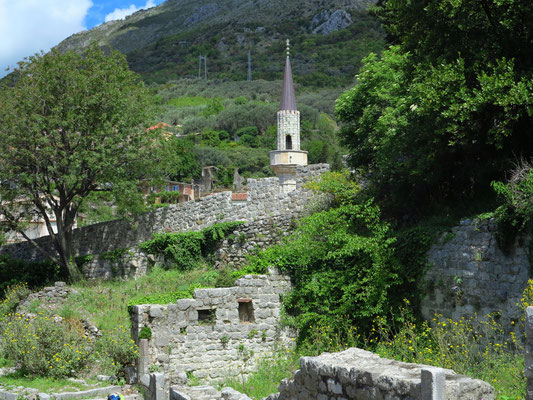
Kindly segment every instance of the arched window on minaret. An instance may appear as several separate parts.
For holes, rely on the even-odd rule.
[[[291,135],[287,135],[286,138],[286,150],[292,150],[292,139]]]

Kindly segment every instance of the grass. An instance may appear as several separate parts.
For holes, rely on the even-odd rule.
[[[292,376],[299,366],[299,360],[300,354],[292,350],[281,348],[271,354],[264,357],[258,363],[255,371],[246,378],[242,375],[228,377],[220,387],[231,387],[240,392],[245,393],[253,399],[261,399],[273,393],[276,393],[279,383],[284,379]]]
[[[110,330],[120,325],[130,327],[130,321],[127,306],[130,300],[141,295],[148,295],[153,294],[162,295],[180,290],[186,290],[190,285],[199,284],[209,285],[215,281],[217,274],[205,267],[191,271],[183,272],[175,270],[164,270],[160,268],[154,268],[151,273],[136,280],[100,281],[85,281],[73,286],[79,293],[70,296],[59,311],[60,315],[88,320],[95,324],[100,330]]]
[[[255,371],[246,378],[242,376],[231,376],[220,386],[230,386],[254,399],[261,399],[269,394],[277,392],[277,387],[283,379],[291,377],[298,368],[298,359],[302,356],[315,356],[325,351],[330,352],[341,351],[354,345],[376,353],[382,357],[412,363],[417,363],[452,369],[457,373],[483,380],[491,384],[495,389],[496,400],[519,400],[524,399],[526,384],[524,376],[524,361],[522,345],[514,334],[506,335],[502,327],[493,316],[478,319],[476,316],[455,321],[449,319],[435,318],[432,325],[414,320],[409,313],[405,312],[405,324],[396,330],[385,324],[385,319],[379,318],[375,320],[375,327],[371,336],[363,339],[358,337],[354,328],[348,344],[344,340],[335,340],[329,327],[321,327],[313,336],[312,342],[304,343],[295,351],[281,350],[265,358],[259,362]]]
[[[432,365],[443,368],[453,369],[456,373],[465,375],[488,382],[495,388],[496,399],[507,400],[516,400],[525,398],[526,382],[524,375],[524,349],[513,331],[509,335],[500,323],[496,314],[489,315],[482,317],[476,315],[458,320],[446,319],[436,315],[431,324],[424,322],[416,322],[410,317],[406,317],[406,322],[398,331],[384,325],[381,321],[377,321],[374,333],[367,346],[381,356],[401,361]]]
[[[84,369],[79,371],[77,377],[90,378],[100,374],[119,376],[122,366],[131,364],[136,355],[136,347],[130,338],[130,328],[131,324],[128,311],[128,304],[130,300],[146,295],[163,296],[187,289],[192,285],[203,286],[213,286],[220,281],[219,274],[205,265],[196,269],[184,272],[155,268],[147,275],[137,279],[98,282],[86,281],[72,286],[78,293],[71,294],[58,310],[46,304],[32,304],[32,310],[47,319],[49,315],[62,315],[69,326],[81,328],[80,320],[86,320],[96,325],[103,335],[94,340],[94,346],[89,344],[92,352]],[[85,387],[65,379],[57,379],[62,375],[50,369],[51,373],[44,377],[36,377],[26,370],[26,374],[17,373],[0,378],[0,386],[20,386],[36,388],[42,391],[72,390],[81,389]],[[17,354],[12,345],[10,356],[13,360],[22,357],[26,360],[33,357],[41,364],[46,361],[38,350],[26,351],[23,346]],[[14,328],[18,315],[6,314],[2,317]],[[73,361],[70,357],[80,357],[78,353],[67,355],[67,353],[58,356],[56,352],[56,357],[66,357],[65,362]],[[12,366],[13,362],[7,359],[0,359],[0,366]],[[30,338],[17,337],[16,342]],[[8,335],[7,329],[2,334]]]
[[[6,391],[18,387],[33,388],[45,393],[84,390],[100,387],[104,387],[109,386],[109,383],[86,379],[87,384],[77,382],[66,379],[54,379],[42,377],[38,377],[32,378],[23,376],[17,373],[1,376],[0,377],[0,383]]]

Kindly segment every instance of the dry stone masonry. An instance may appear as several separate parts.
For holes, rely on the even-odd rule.
[[[140,345],[141,358],[138,367],[138,372],[141,382],[148,381],[147,375],[153,369],[159,370],[167,379],[165,386],[165,393],[169,393],[169,386],[185,384],[188,379],[212,382],[220,381],[231,374],[246,375],[254,368],[257,358],[266,355],[280,345],[289,346],[292,342],[291,333],[279,327],[279,320],[281,304],[280,295],[290,290],[290,280],[272,269],[269,275],[247,275],[237,280],[234,287],[210,289],[196,289],[192,299],[179,299],[176,304],[162,305],[144,305],[134,306],[131,313],[132,325],[132,336]],[[144,327],[149,327],[152,336],[150,340],[139,340],[139,334]]]
[[[501,322],[506,328],[511,326],[511,321],[520,321],[522,312],[517,306],[529,278],[529,265],[528,252],[524,238],[518,238],[514,247],[509,255],[505,255],[498,247],[495,236],[496,224],[493,220],[462,220],[460,225],[443,234],[439,240],[428,252],[428,261],[431,266],[425,277],[426,295],[421,304],[422,313],[425,318],[431,320],[437,313],[446,318],[458,319],[475,315],[482,316],[501,311]]]
[[[158,232],[184,232],[201,230],[219,222],[234,221],[243,221],[248,223],[242,232],[246,235],[249,245],[233,246],[226,244],[220,255],[237,264],[243,260],[245,254],[252,249],[274,243],[281,237],[282,231],[289,228],[293,220],[305,215],[314,209],[314,204],[320,205],[320,198],[302,186],[306,182],[319,176],[330,168],[327,164],[318,164],[298,168],[296,178],[296,191],[280,195],[279,178],[248,179],[247,201],[232,201],[232,192],[221,192],[204,197],[198,201],[173,205],[141,215],[133,223],[121,220],[92,225],[74,230],[74,247],[78,255],[93,257],[83,265],[84,275],[90,279],[99,278],[109,278],[115,276],[128,277],[144,275],[150,259],[136,248],[138,244],[152,238],[152,234]],[[28,260],[37,260],[43,257],[34,247],[27,243],[18,243],[0,248],[0,254],[8,253],[17,258]],[[127,250],[120,258],[114,259],[99,257],[117,249]],[[42,246],[52,251],[51,243],[47,236],[38,240]]]
[[[270,396],[265,400],[306,400],[310,399],[325,400],[368,400],[373,399],[404,400],[494,400],[494,389],[488,383],[456,374],[451,370],[436,369],[429,366],[405,363],[381,358],[377,355],[357,348],[351,348],[342,352],[329,354],[325,353],[317,357],[302,357],[300,361],[300,370],[296,372],[293,378],[282,381],[279,387],[279,393]]]

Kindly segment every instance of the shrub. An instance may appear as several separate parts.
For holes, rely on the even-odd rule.
[[[65,280],[67,276],[66,270],[62,269],[51,261],[29,262],[13,258],[8,255],[0,255],[0,297],[2,297],[7,287],[19,283],[25,282],[31,288],[41,287],[49,283],[60,280]]]
[[[511,173],[511,176],[507,183],[499,182],[492,182],[492,186],[499,196],[503,199],[504,203],[496,210],[495,215],[498,222],[498,230],[496,235],[500,248],[505,251],[509,251],[518,235],[528,232],[533,221],[533,166],[525,161],[521,161]]]
[[[368,332],[376,315],[386,312],[397,305],[389,303],[392,291],[401,283],[398,277],[398,265],[393,256],[393,238],[387,224],[380,220],[380,209],[370,201],[359,199],[359,186],[349,179],[348,173],[330,173],[322,176],[321,180],[314,183],[313,188],[331,194],[333,198],[333,208],[316,213],[302,220],[294,233],[282,244],[266,250],[250,260],[249,269],[262,272],[269,266],[275,266],[288,273],[293,281],[294,289],[284,297],[284,307],[290,317],[288,322],[299,329],[299,344],[314,339],[315,327],[328,327],[338,335],[347,335],[351,326],[357,325],[363,333]]]
[[[20,283],[7,287],[5,293],[5,297],[0,303],[0,320],[4,318],[7,315],[14,312],[19,303],[27,297],[31,293],[28,288],[26,283]]]
[[[236,135],[239,137],[240,137],[247,134],[251,136],[256,136],[258,135],[258,131],[257,127],[253,126],[247,126],[242,128],[241,128],[236,131]]]
[[[96,341],[96,349],[100,363],[104,365],[110,374],[119,375],[123,368],[134,364],[138,356],[138,348],[134,341],[131,338],[129,330],[125,326],[122,325],[110,330],[102,332],[102,336]]]
[[[163,254],[166,260],[172,261],[174,268],[184,271],[192,269],[199,263],[201,255],[201,246],[204,236],[202,232],[188,232],[186,233],[155,233],[152,240],[140,244],[138,248],[151,254]]]
[[[438,315],[433,320],[431,325],[426,322],[417,323],[410,313],[405,311],[401,313],[405,321],[399,328],[389,326],[384,318],[376,318],[374,335],[367,343],[369,349],[375,351],[381,356],[407,362],[418,363],[453,369],[457,373],[471,376],[491,383],[503,398],[521,398],[525,390],[525,384],[523,364],[523,349],[513,333],[509,338],[504,333],[504,327],[497,321],[498,316],[494,314],[483,317],[473,316],[456,320],[446,319]]]
[[[140,331],[139,334],[139,339],[145,339],[150,340],[152,337],[152,332],[149,326],[143,326]]]
[[[200,264],[204,256],[206,257],[215,250],[219,242],[224,239],[227,234],[232,231],[243,222],[226,222],[213,225],[199,232],[173,233],[157,233],[153,235],[153,239],[139,245],[140,249],[150,254],[160,254],[164,255],[165,259],[172,262],[174,267],[179,270],[189,270]]]
[[[210,131],[206,131],[202,132],[201,137],[201,145],[216,147],[220,145],[221,141],[219,134],[217,131],[209,130]]]
[[[92,344],[90,340],[85,338],[83,333],[73,321],[56,321],[51,317],[40,314],[32,318],[18,314],[10,314],[8,322],[4,325],[5,329],[1,332],[2,350],[4,357],[15,362],[22,374],[34,376],[50,376],[55,378],[73,376],[86,365],[91,354]]]

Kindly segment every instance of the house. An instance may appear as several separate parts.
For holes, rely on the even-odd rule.
[[[153,193],[155,194],[165,192],[174,192],[179,193],[177,199],[177,203],[182,203],[190,201],[197,201],[200,197],[200,185],[192,183],[187,183],[172,181],[170,180],[161,186],[152,186],[145,183],[141,185],[141,189],[144,195],[147,196]],[[158,202],[156,199],[156,202],[161,203],[161,198]]]
[[[43,236],[48,236],[49,232],[45,220],[42,215],[37,212],[32,208],[28,208],[28,200],[23,198],[15,200],[15,203],[20,205],[19,209],[14,212],[20,214],[25,214],[22,219],[21,222],[26,225],[24,231],[25,235],[27,235],[29,239],[36,239]],[[21,233],[14,231],[7,231],[5,235],[6,242],[7,244],[25,241],[26,239]],[[53,233],[57,233],[57,223],[55,216],[51,210],[47,210],[47,215],[51,225]],[[3,225],[6,221],[5,216],[0,213],[0,225]],[[76,219],[72,228],[77,228]]]

